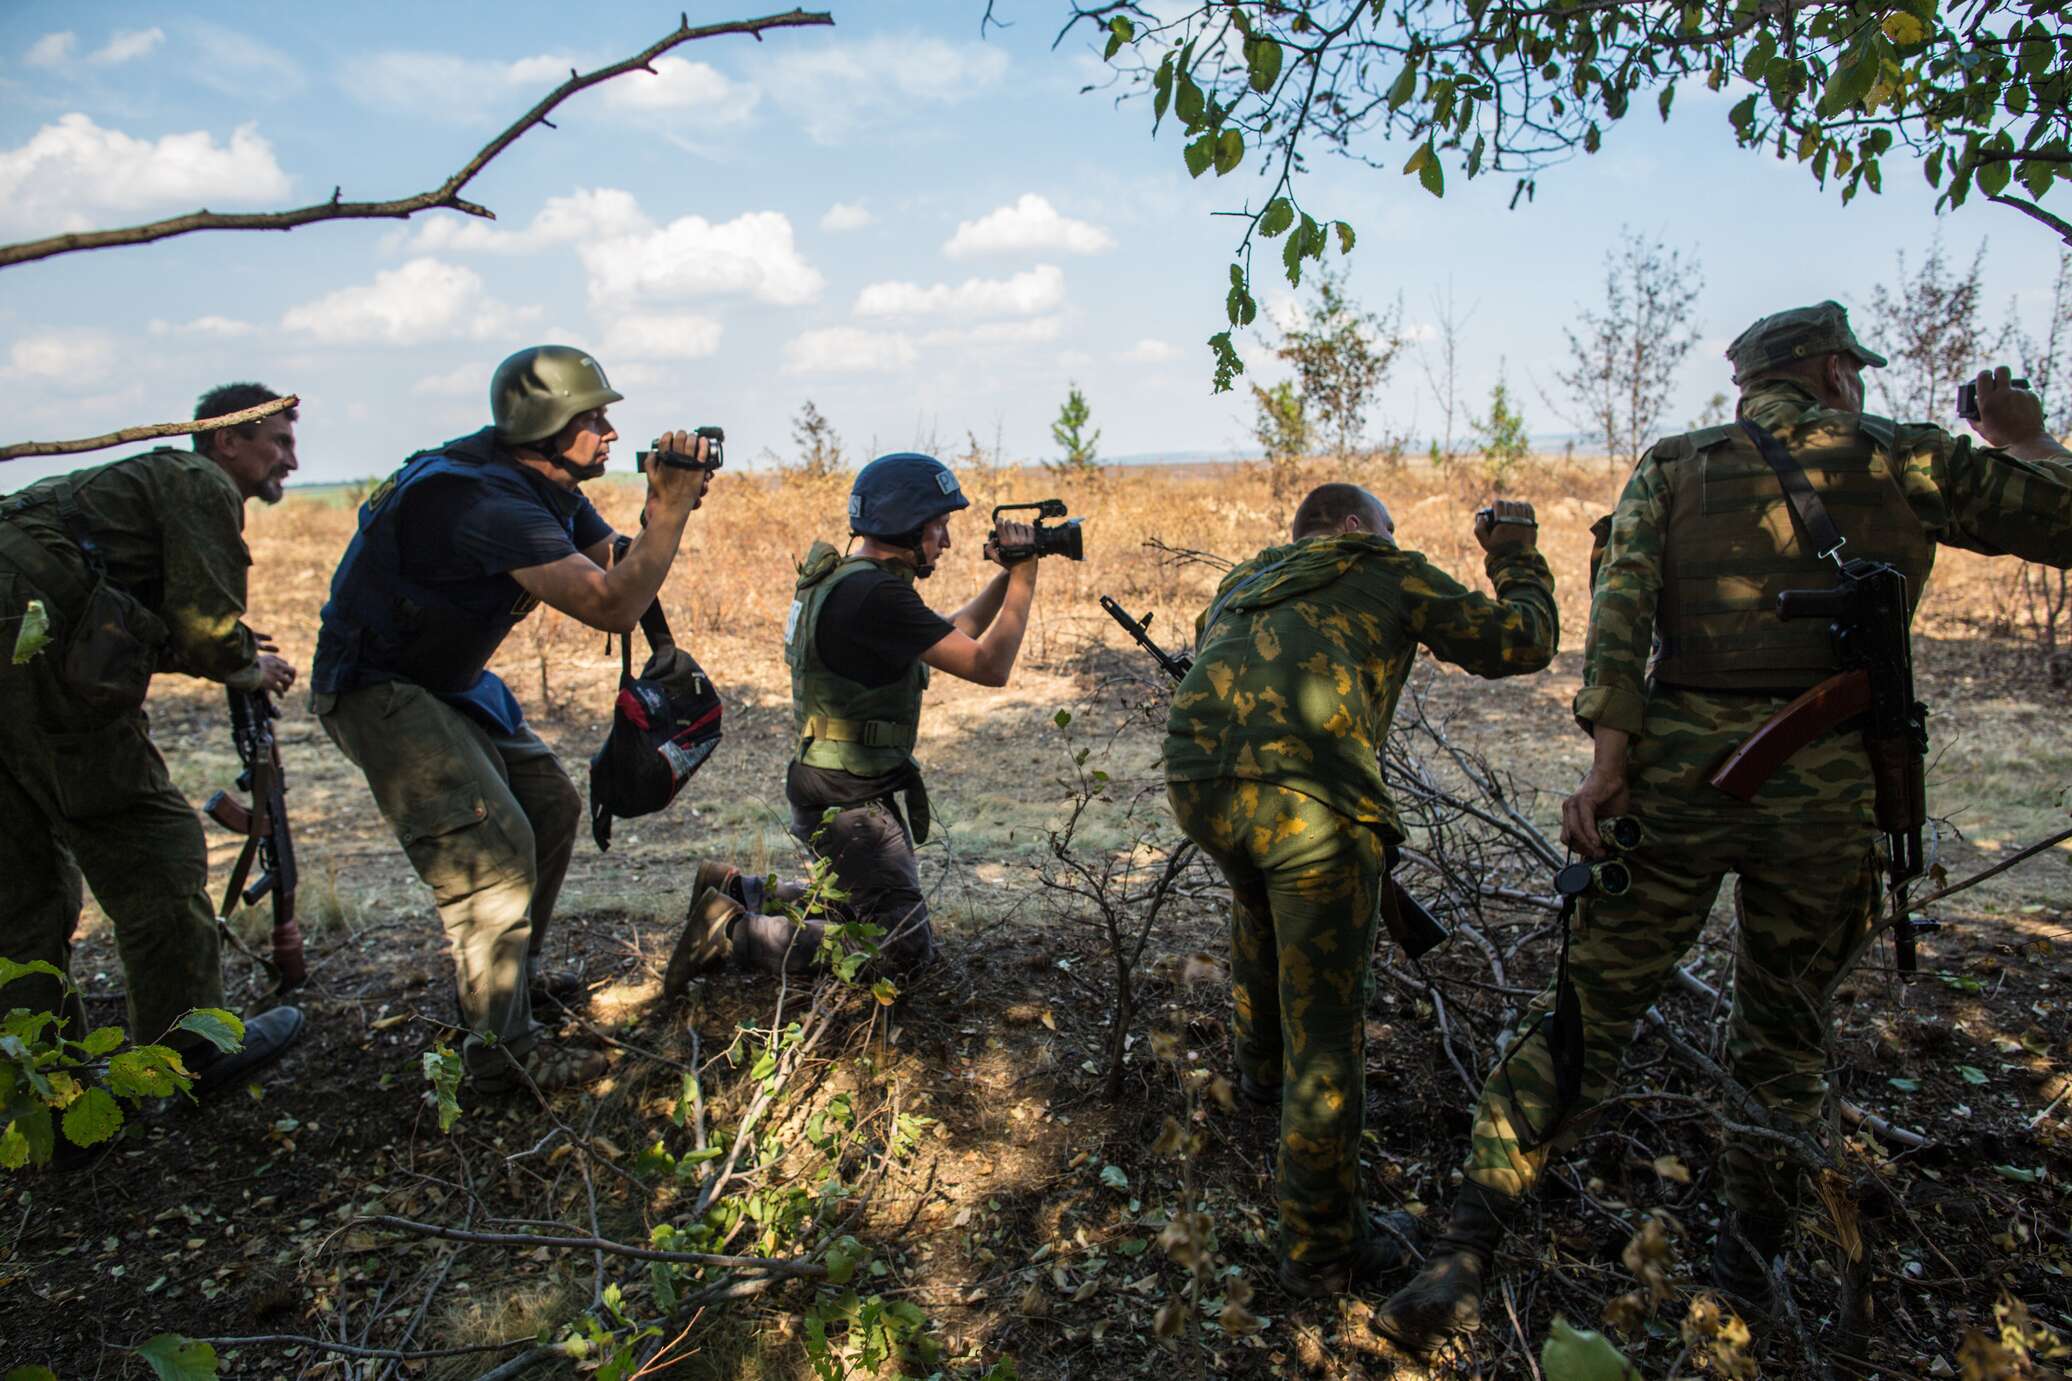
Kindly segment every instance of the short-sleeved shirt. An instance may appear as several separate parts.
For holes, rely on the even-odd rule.
[[[923,602],[912,583],[887,572],[863,569],[842,579],[828,595],[816,625],[816,651],[824,665],[836,674],[870,688],[887,686],[903,678],[922,654],[954,630],[954,625]],[[904,789],[913,776],[906,767],[882,777],[863,777],[837,769],[811,766],[794,760],[787,769],[787,795],[792,802],[814,808],[849,805],[883,797]]]
[[[433,586],[493,581],[505,586],[512,603],[524,594],[508,572],[552,563],[611,538],[613,530],[584,495],[555,485],[528,469],[517,467],[538,501],[528,503],[515,494],[481,485],[463,476],[430,477],[409,494],[400,515],[402,564],[406,576]],[[563,524],[573,519],[573,535]]]

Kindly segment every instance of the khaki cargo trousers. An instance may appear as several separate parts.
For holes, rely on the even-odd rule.
[[[454,955],[461,1018],[471,1033],[462,1052],[471,1074],[491,1073],[508,1067],[502,1051],[521,1057],[536,1043],[542,1030],[532,1018],[528,986],[567,870],[583,811],[577,790],[548,747],[527,726],[510,735],[490,730],[415,684],[399,681],[312,699],[327,735],[365,775],[378,807],[422,880],[430,887]]]
[[[22,963],[43,960],[67,972],[87,885],[108,917],[126,977],[129,1034],[138,1043],[157,1041],[189,1008],[224,1005],[218,934],[207,887],[207,847],[198,815],[171,782],[141,712],[105,722],[83,710],[57,679],[55,646],[17,667],[9,655],[30,589],[24,578],[0,563],[0,956]],[[17,1007],[65,1014],[75,1037],[84,1034],[84,1013],[76,999],[62,1007],[60,983],[40,975],[0,987],[0,1012]],[[182,1036],[166,1043],[191,1049],[198,1039]]]

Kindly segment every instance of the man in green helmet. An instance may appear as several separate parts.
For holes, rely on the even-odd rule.
[[[520,1070],[543,1089],[585,1082],[604,1072],[604,1058],[593,1049],[542,1047],[535,1003],[574,1001],[580,986],[540,968],[539,955],[583,812],[579,793],[500,679],[485,668],[506,635],[541,603],[606,632],[626,634],[655,597],[677,553],[687,518],[709,487],[710,470],[659,465],[650,473],[645,526],[615,563],[615,534],[579,490],[605,471],[614,432],[606,408],[621,399],[596,361],[579,349],[549,345],[520,350],[498,366],[489,385],[493,426],[413,456],[367,499],[324,608],[313,669],[313,706],[332,741],[365,773],[376,803],[434,898],[454,953],[468,1071],[489,1090],[522,1084]],[[706,439],[675,431],[655,446],[705,460]]]
[[[859,471],[849,500],[850,528],[862,543],[846,558],[829,543],[815,542],[803,560],[784,635],[792,678],[796,748],[786,781],[793,833],[830,862],[844,899],[833,908],[838,920],[872,928],[883,965],[896,970],[917,967],[932,958],[936,946],[913,850],[930,833],[927,796],[913,751],[931,668],[984,686],[1005,686],[1021,645],[1035,591],[1037,558],[1003,558],[1001,550],[1029,549],[1035,540],[1030,524],[1001,522],[985,549],[1002,568],[974,598],[946,618],[928,607],[915,589],[951,547],[950,516],[969,505],[952,471],[934,457],[904,452],[879,457]],[[698,872],[689,921],[665,974],[665,996],[675,996],[698,973],[725,960],[758,972],[805,971],[820,958],[823,921],[768,913],[761,882],[723,864],[707,863]],[[787,885],[771,902],[795,902],[804,888]]]
[[[1908,598],[1917,605],[1940,545],[2072,567],[2072,456],[2045,431],[2039,399],[2012,385],[2006,368],[1976,376],[1978,445],[1931,423],[1901,423],[1864,412],[1864,371],[1886,362],[1853,334],[1844,308],[1831,301],[1775,313],[1752,324],[1725,351],[1740,391],[1736,422],[1663,438],[1641,457],[1601,535],[1576,719],[1594,741],[1593,767],[1562,808],[1563,842],[1590,859],[1605,855],[1598,820],[1631,814],[1644,829],[1640,845],[1624,854],[1631,890],[1580,900],[1565,967],[1578,1009],[1580,1086],[1564,1099],[1554,1030],[1555,984],[1536,997],[1478,1098],[1460,1193],[1424,1268],[1377,1313],[1375,1326],[1407,1350],[1426,1354],[1452,1334],[1476,1328],[1498,1247],[1549,1164],[1619,1092],[1619,1064],[1635,1029],[1699,937],[1726,874],[1736,875],[1737,931],[1724,1055],[1729,1070],[1774,1117],[1816,1134],[1824,1117],[1827,1004],[1872,926],[1882,893],[1872,771],[1860,723],[1849,721],[1802,746],[1744,802],[1711,785],[1713,770],[1776,712],[1839,668],[1829,621],[1779,617],[1781,591],[1833,588],[1842,556],[1890,564],[1905,575]],[[1724,1150],[1711,1280],[1757,1315],[1773,1305],[1772,1262],[1788,1245],[1793,1217],[1810,1202],[1776,1138],[1731,1131]],[[1822,520],[1847,551],[1813,540]],[[1810,491],[1822,516],[1794,497]]]
[[[226,1057],[172,1024],[188,1009],[224,1005],[215,904],[207,895],[208,855],[200,823],[150,740],[143,704],[153,670],[175,671],[250,690],[285,693],[297,674],[245,621],[249,556],[242,534],[246,501],[279,502],[285,478],[297,468],[293,408],[235,427],[197,434],[193,450],[163,448],[37,482],[0,500],[0,958],[67,970],[87,885],[108,917],[124,972],[130,1037],[138,1043],[162,1041],[182,1050],[203,1095],[238,1084],[249,1071],[286,1050],[304,1025],[298,1009],[281,1005],[247,1020],[245,1050]],[[138,643],[127,690],[86,672],[92,638],[111,599],[127,609],[123,621]],[[0,1015],[15,1007],[59,1012],[72,1039],[85,1035],[85,1012],[55,977],[37,973],[0,987]],[[234,383],[211,390],[198,401],[197,419],[237,413],[280,397],[260,384]]]

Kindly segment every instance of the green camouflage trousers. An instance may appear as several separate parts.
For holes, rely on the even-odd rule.
[[[1386,870],[1383,839],[1376,831],[1297,791],[1245,779],[1168,782],[1169,799],[1181,829],[1217,864],[1232,888],[1231,955],[1235,1056],[1240,1071],[1257,1085],[1281,1088],[1281,1135],[1276,1176],[1282,1254],[1286,1259],[1321,1268],[1346,1260],[1366,1231],[1357,1180],[1365,1103],[1365,1012],[1380,885]]]
[[[170,781],[140,712],[105,723],[84,712],[56,678],[54,647],[19,667],[9,657],[26,588],[12,571],[0,566],[0,955],[19,962],[46,961],[66,972],[87,886],[108,917],[124,972],[128,998],[127,1028],[136,1042],[154,1042],[191,1007],[224,1005],[214,905],[207,896],[207,852],[199,817]],[[60,1011],[60,985],[50,978],[30,978],[0,988],[0,1013],[14,1007]],[[84,1014],[76,1000],[63,1010],[76,1035],[84,1034]],[[183,1035],[167,1043],[192,1048],[197,1039]]]
[[[454,954],[461,1019],[471,1032],[462,1052],[472,1074],[506,1068],[506,1060],[484,1037],[520,1056],[537,1042],[541,1029],[531,1018],[529,983],[569,863],[583,811],[580,796],[549,748],[526,726],[511,736],[492,732],[420,687],[404,681],[312,698],[328,736],[365,774],[377,805],[424,883],[430,886]]]
[[[1555,1004],[1552,987],[1533,1000],[1519,1029],[1521,1040],[1485,1083],[1475,1114],[1467,1174],[1487,1188],[1516,1196],[1532,1189],[1553,1146],[1571,1140],[1591,1111],[1613,1095],[1634,1024],[1657,999],[1698,936],[1726,874],[1737,875],[1735,970],[1726,1046],[1727,1067],[1766,1107],[1803,1125],[1818,1119],[1825,1095],[1823,1043],[1828,997],[1844,961],[1868,930],[1881,888],[1867,764],[1855,733],[1832,734],[1797,754],[1747,805],[1727,797],[1704,781],[1719,760],[1783,703],[1775,698],[1656,690],[1629,766],[1632,812],[1646,832],[1641,846],[1626,857],[1635,881],[1623,897],[1587,897],[1578,908],[1569,964],[1585,1032],[1585,1072],[1580,1103],[1564,1112],[1558,1105],[1547,1038],[1536,1029]],[[1725,1150],[1723,1179],[1727,1202],[1745,1211],[1775,1212],[1793,1183],[1771,1146],[1733,1138]]]

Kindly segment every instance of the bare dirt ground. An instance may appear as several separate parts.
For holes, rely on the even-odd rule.
[[[1208,568],[1162,560],[1145,539],[1242,558],[1272,539],[1278,518],[1261,477],[1237,469],[1178,477],[1134,472],[1065,495],[1088,520],[1088,563],[1047,562],[1022,666],[1001,692],[937,680],[922,741],[940,833],[921,853],[945,959],[882,1007],[866,997],[719,975],[666,1011],[657,984],[701,856],[795,872],[780,788],[790,723],[778,636],[796,554],[839,521],[841,487],[726,476],[699,515],[666,596],[673,622],[727,695],[726,742],[674,808],[620,825],[608,855],[581,840],[549,948],[592,992],[568,1033],[611,1050],[612,1075],[588,1094],[475,1103],[442,1135],[419,1063],[453,1018],[449,970],[433,911],[358,778],[294,695],[282,721],[312,958],[306,1039],[244,1094],[139,1123],[93,1174],[0,1182],[0,1367],[38,1362],[72,1378],[148,1374],[129,1348],[160,1332],[275,1341],[216,1344],[224,1376],[475,1377],[590,1318],[669,1319],[646,1376],[870,1375],[869,1324],[894,1302],[919,1312],[887,1374],[979,1376],[1009,1357],[1022,1376],[1264,1375],[1532,1377],[1554,1316],[1591,1328],[1638,1283],[1623,1255],[1651,1211],[1673,1218],[1659,1302],[1623,1305],[1614,1336],[1645,1375],[1813,1376],[1851,1368],[1831,1343],[1845,1277],[1862,1268],[1874,1313],[1858,1374],[2012,1376],[1959,1351],[2010,1300],[2062,1333],[2069,1328],[2067,852],[2057,849],[1939,907],[1946,929],[1923,941],[1922,980],[1902,987],[1881,951],[1842,995],[1831,1051],[1838,1093],[1933,1144],[1923,1151],[1859,1127],[1838,1140],[1849,1205],[1814,1219],[1793,1262],[1798,1314],[1722,1351],[1688,1328],[1716,1213],[1714,1116],[1702,1105],[1630,1104],[1607,1115],[1564,1160],[1504,1256],[1479,1338],[1428,1373],[1397,1358],[1365,1322],[1381,1295],[1303,1306],[1273,1286],[1272,1117],[1240,1102],[1227,1111],[1185,1070],[1224,1070],[1228,1000],[1214,979],[1224,915],[1213,883],[1191,872],[1149,936],[1120,1099],[1100,1096],[1113,1004],[1102,930],[1037,882],[1081,750],[1112,782],[1078,840],[1087,857],[1113,856],[1159,817],[1152,675],[1093,602],[1110,592],[1176,642],[1213,584]],[[1938,859],[1955,879],[2062,825],[2072,741],[2043,653],[2022,637],[2011,573],[1956,553],[1945,557],[1923,612],[1919,678],[1936,712],[1932,808],[1952,822]],[[1372,987],[1365,1190],[1370,1206],[1443,1214],[1465,1144],[1470,1095],[1455,1062],[1488,1043],[1551,969],[1554,939],[1543,915],[1491,906],[1483,924],[1506,950],[1509,984],[1458,940],[1427,963],[1468,1043],[1448,1051],[1422,987],[1384,970]],[[1545,824],[1586,758],[1566,708],[1579,673],[1588,521],[1610,504],[1612,479],[1546,465],[1527,483],[1561,587],[1565,650],[1547,675],[1490,685],[1423,663],[1429,701],[1459,740],[1543,791],[1526,806]],[[821,1348],[806,1317],[843,1299],[829,1282],[762,1282],[671,1311],[668,1283],[641,1261],[538,1246],[449,1241],[363,1222],[378,1214],[478,1232],[568,1231],[642,1245],[690,1224],[710,1165],[694,1145],[725,1143],[771,1078],[779,1094],[749,1132],[710,1249],[790,1258],[846,1233],[868,1250],[847,1323]],[[597,635],[545,614],[514,634],[498,666],[580,785],[608,714],[618,660]],[[304,666],[351,509],[296,499],[252,514],[253,619]],[[153,695],[154,737],[195,801],[236,771],[218,691],[169,678]],[[1476,485],[1422,471],[1374,479],[1396,508],[1402,538],[1479,584],[1467,531]],[[1208,1215],[1218,1263],[1197,1294],[1209,1322],[1160,1339],[1154,1321],[1190,1280],[1159,1241],[1188,1202]],[[91,908],[74,965],[95,1022],[121,1022],[121,968]],[[1708,1097],[1712,1092],[1644,1031],[1627,1066],[1634,1088]],[[831,1008],[822,1044],[761,1069],[755,1056],[818,1003]],[[952,605],[978,583],[976,517],[927,594]],[[1682,1032],[1717,1051],[1721,1014],[1681,991],[1662,1004]],[[985,502],[1052,492],[1047,476],[991,472],[966,477]],[[1262,1328],[1228,1333],[1213,1323],[1241,1276]],[[1694,959],[1717,982],[1731,950],[1722,913]],[[1169,1116],[1201,1137],[1189,1164],[1154,1146]],[[231,957],[232,1002],[262,1004],[264,974]],[[542,1359],[533,1375],[581,1375],[602,1353]],[[601,506],[630,529],[639,492],[610,485]],[[444,1355],[354,1357],[308,1340],[383,1353],[512,1346]],[[214,834],[218,886],[235,841]],[[684,1091],[698,1068],[702,1114]]]

